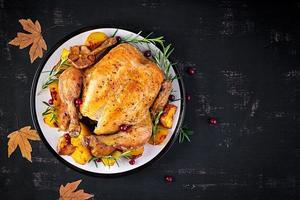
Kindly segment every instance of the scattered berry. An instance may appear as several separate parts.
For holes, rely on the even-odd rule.
[[[71,138],[69,134],[67,132],[65,135],[64,133],[64,137],[65,139],[67,144],[71,144]]]
[[[152,55],[150,50],[148,50],[144,52],[144,56],[147,57],[151,57],[151,55]]]
[[[102,161],[101,158],[97,158],[96,161],[97,162],[101,162]]]
[[[209,120],[209,123],[213,125],[216,125],[217,123],[217,119],[215,117],[211,117]]]
[[[196,69],[193,67],[188,67],[187,69],[187,73],[190,75],[194,75],[196,73]]]
[[[82,99],[81,98],[77,98],[75,101],[75,104],[77,107],[81,105],[82,103]]]
[[[164,177],[165,181],[171,183],[169,182],[173,182],[173,177],[171,176],[166,176]]]
[[[55,127],[58,127],[58,124],[55,122],[53,123]]]
[[[171,94],[169,97],[170,102],[171,101],[174,101],[175,100],[175,96]]]
[[[119,130],[122,131],[127,131],[130,127],[130,125],[122,124],[121,126],[120,124]]]
[[[122,38],[119,36],[114,37],[116,38],[117,42],[121,42]]]
[[[188,94],[186,94],[186,100],[189,101],[191,100],[191,96]]]
[[[135,160],[134,159],[130,159],[129,162],[130,165],[134,165],[135,164]]]
[[[53,105],[53,99],[49,99],[48,101],[49,105]]]

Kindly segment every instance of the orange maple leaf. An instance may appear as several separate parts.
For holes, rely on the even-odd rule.
[[[31,158],[31,154],[32,150],[31,146],[28,140],[40,140],[40,138],[36,130],[31,129],[31,127],[30,126],[26,126],[22,128],[9,134],[7,137],[9,138],[8,145],[8,157],[10,157],[12,153],[16,150],[17,146],[19,146],[22,156],[31,162],[32,162]]]
[[[85,200],[89,199],[95,195],[85,193],[83,189],[75,191],[81,182],[83,180],[78,180],[76,181],[71,183],[67,183],[66,186],[61,185],[59,190],[60,196],[59,200]]]
[[[41,33],[41,28],[40,24],[37,19],[34,24],[31,19],[20,19],[19,21],[25,31],[29,32],[30,33],[26,33],[18,32],[16,37],[8,43],[15,46],[19,46],[20,49],[22,49],[32,44],[32,45],[29,51],[29,55],[30,57],[31,63],[33,63],[35,59],[44,57],[43,56],[43,50],[47,50],[47,46],[45,41]]]

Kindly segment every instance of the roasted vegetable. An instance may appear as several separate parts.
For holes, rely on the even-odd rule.
[[[131,156],[129,157],[132,158],[136,158],[140,156],[144,153],[144,146],[137,148],[130,151]]]
[[[152,135],[148,142],[150,144],[154,145],[158,145],[162,143],[166,137],[168,135],[169,131],[168,129],[160,125],[158,125],[156,134]]]
[[[58,151],[58,153],[61,155],[70,155],[75,151],[76,147],[74,146],[68,141],[67,140],[65,136],[61,136],[58,141],[58,147],[57,145]]]
[[[89,149],[81,145],[77,146],[75,150],[72,154],[71,156],[74,160],[76,162],[83,165],[87,163],[92,157],[91,153],[90,153]]]
[[[175,105],[171,104],[167,104],[164,109],[164,112],[160,118],[160,123],[166,128],[170,128],[168,129],[172,128],[173,122],[173,118],[176,112],[177,108]]]
[[[56,107],[46,102],[42,102],[47,106],[47,109],[42,113],[43,117],[44,123],[51,127],[58,127],[59,125],[59,121],[57,117],[57,113],[58,111]]]
[[[111,156],[105,156],[101,158],[102,162],[105,166],[113,166],[115,164],[122,154],[122,152],[120,151],[114,151]]]
[[[81,129],[79,136],[71,138],[71,144],[76,148],[73,154],[71,155],[75,162],[79,163],[80,164],[84,164],[88,162],[92,157],[90,150],[85,146],[84,147],[83,140],[84,136],[86,136],[91,135],[90,130],[82,123],[80,123]]]
[[[68,55],[70,54],[70,51],[64,48],[61,53],[61,61],[64,61],[68,59]]]
[[[53,117],[51,114],[47,114],[46,116],[45,114],[43,119],[45,124],[46,124],[51,127],[57,128],[58,127],[58,123],[57,122]]]
[[[107,39],[108,39],[108,37],[105,33],[101,32],[94,32],[90,34],[87,38],[85,42],[85,45],[89,47],[92,50],[96,48],[100,45]]]

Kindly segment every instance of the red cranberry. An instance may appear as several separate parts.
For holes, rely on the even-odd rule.
[[[209,123],[213,125],[216,125],[217,123],[217,119],[215,117],[211,117],[209,120]]]
[[[96,161],[97,162],[101,162],[102,161],[101,158],[97,158]]]
[[[186,100],[189,101],[191,100],[191,96],[188,94],[186,94]]]
[[[151,57],[151,55],[152,55],[150,50],[148,50],[144,52],[144,56],[147,57]]]
[[[82,103],[82,99],[81,98],[77,98],[75,101],[75,105],[78,106],[80,106]]]
[[[64,133],[64,137],[65,139],[67,144],[71,144],[71,138],[69,134],[67,132],[65,135]]]
[[[171,183],[169,182],[173,182],[173,177],[171,176],[166,176],[164,177],[165,181]]]
[[[53,105],[53,99],[49,99],[48,101],[49,105]]]
[[[129,162],[130,165],[134,165],[135,163],[135,159],[130,159]]]
[[[171,101],[174,101],[175,100],[175,96],[171,94],[169,97],[170,102]]]
[[[190,75],[194,75],[196,73],[196,69],[193,67],[188,67],[187,69],[187,73]]]
[[[122,131],[127,131],[130,127],[130,125],[122,124],[121,126],[120,124],[119,130]]]
[[[116,38],[117,42],[121,42],[122,38],[119,36],[114,37]]]
[[[58,124],[55,122],[53,123],[56,128],[58,128]]]

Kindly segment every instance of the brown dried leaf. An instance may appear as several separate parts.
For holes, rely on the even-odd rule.
[[[20,19],[19,21],[25,31],[30,32],[28,33],[23,33],[19,32],[17,33],[17,37],[10,41],[9,44],[16,46],[19,46],[20,49],[22,49],[32,44],[32,45],[29,52],[31,63],[33,63],[35,59],[40,58],[42,58],[43,54],[43,50],[47,50],[47,46],[45,41],[42,36],[40,23],[39,23],[37,19],[34,24],[31,19]]]
[[[83,180],[78,180],[76,181],[71,183],[67,183],[66,186],[61,185],[59,190],[60,196],[59,200],[85,200],[89,199],[94,196],[94,195],[86,193],[82,189],[75,191],[81,182]]]
[[[10,157],[12,153],[16,150],[17,146],[19,146],[22,156],[31,162],[32,162],[31,158],[31,154],[32,150],[31,146],[28,140],[40,140],[40,138],[36,130],[31,129],[31,127],[29,126],[25,126],[27,127],[24,127],[19,130],[15,131],[11,133],[7,136],[9,138],[8,145],[8,157]]]

